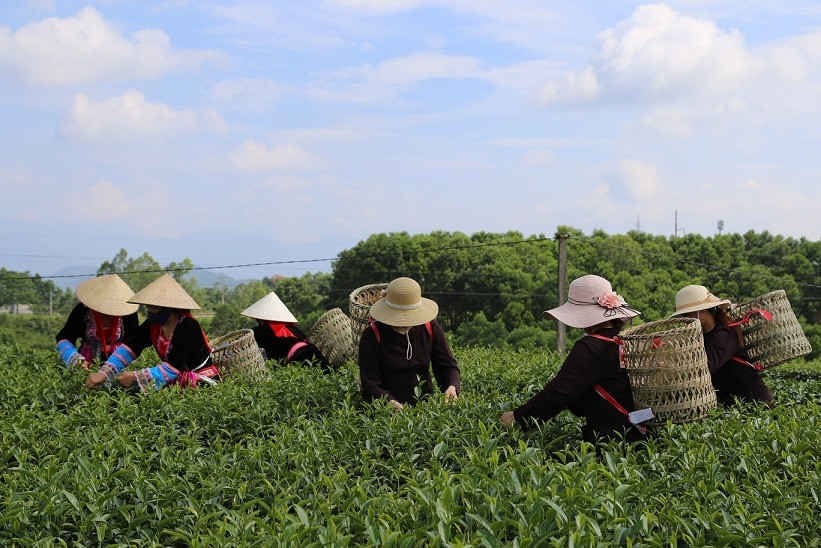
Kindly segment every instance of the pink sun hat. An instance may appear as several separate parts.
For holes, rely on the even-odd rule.
[[[596,275],[585,275],[572,281],[569,287],[568,301],[560,306],[544,312],[568,326],[578,328],[587,328],[614,319],[628,319],[638,316],[640,312],[629,307],[626,302],[621,296],[614,292],[610,283],[607,279]]]

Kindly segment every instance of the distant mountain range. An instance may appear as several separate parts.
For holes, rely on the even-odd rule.
[[[234,278],[223,273],[206,270],[194,270],[190,274],[197,282],[201,287],[211,287],[217,285],[224,285],[231,289],[242,283],[249,281],[247,280]],[[72,276],[68,277],[54,278],[53,281],[58,287],[65,288],[73,288],[85,279],[82,275],[92,274],[96,272],[97,266],[76,266],[64,267],[53,274],[56,276]]]

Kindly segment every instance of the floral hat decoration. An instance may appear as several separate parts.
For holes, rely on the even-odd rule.
[[[569,287],[568,301],[560,306],[544,312],[570,327],[585,328],[615,319],[628,319],[638,316],[640,312],[628,306],[624,298],[614,292],[609,281],[601,276],[593,275],[585,275],[572,281]]]

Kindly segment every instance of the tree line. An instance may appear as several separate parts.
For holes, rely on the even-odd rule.
[[[230,288],[226,286],[200,287],[191,275],[193,264],[188,258],[162,266],[147,253],[131,258],[125,249],[99,267],[98,274],[119,272],[136,292],[156,277],[159,270],[170,270],[206,311],[214,312],[208,321],[210,331],[217,334],[252,324],[238,312],[273,289],[307,328],[327,309],[338,306],[347,312],[349,292],[362,285],[388,281],[400,275],[412,276],[422,284],[424,294],[439,302],[440,320],[457,344],[521,347],[555,346],[555,324],[543,316],[543,311],[557,304],[557,245],[554,237],[542,234],[526,236],[519,232],[470,234],[438,231],[426,234],[390,233],[375,234],[339,254],[330,273],[308,273],[298,277],[267,277]],[[667,317],[673,310],[674,295],[680,287],[693,283],[705,285],[714,293],[740,303],[777,288],[785,290],[817,354],[821,346],[819,270],[821,266],[821,242],[751,231],[742,234],[690,235],[674,238],[633,231],[624,234],[590,233],[562,225],[556,232],[567,235],[568,280],[590,272],[609,278],[615,288],[647,321]],[[74,303],[71,291],[57,289],[51,281],[36,277],[21,279],[19,274],[0,268],[0,303],[29,302],[37,312],[47,312],[49,294],[55,311],[66,313]]]

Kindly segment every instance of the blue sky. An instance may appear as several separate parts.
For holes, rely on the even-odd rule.
[[[672,234],[674,210],[684,231],[712,235],[720,218],[731,233],[757,229],[818,240],[821,124],[821,2],[679,0],[665,3],[460,0],[332,0],[278,2],[235,0],[97,1],[30,0],[4,4],[0,11],[0,196],[0,265],[50,274],[67,265],[96,266],[123,246],[135,255],[147,251],[164,262],[189,257],[200,266],[332,256],[374,232],[448,230],[553,233],[558,224],[618,233],[636,228],[658,234]],[[328,264],[275,267],[286,276]],[[228,271],[236,277],[257,277],[273,271]]]

